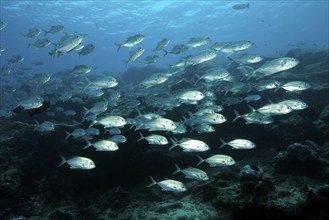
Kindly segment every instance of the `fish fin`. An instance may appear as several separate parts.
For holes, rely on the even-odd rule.
[[[164,58],[169,52],[164,49],[163,50],[165,54],[164,55]]]
[[[65,141],[66,140],[72,135],[68,132],[66,131],[64,132],[68,135],[65,137]]]
[[[220,140],[222,144],[219,148],[220,149],[226,145],[227,144],[221,137]]]
[[[61,160],[60,164],[56,167],[59,167],[66,163],[66,159],[60,154]]]
[[[256,112],[256,109],[251,106],[252,105],[247,105],[249,109],[253,112]]]
[[[176,170],[172,173],[173,175],[181,171],[180,167],[175,163]]]
[[[86,138],[87,139],[85,139],[87,143],[83,149],[85,149],[91,146],[92,145],[90,141]]]
[[[170,150],[177,146],[178,146],[177,141],[176,139],[170,138],[171,142],[173,143],[171,147],[168,149]]]
[[[95,126],[96,121],[94,119],[89,126],[89,128],[93,126],[94,124]]]
[[[235,116],[236,116],[233,120],[232,122],[234,122],[242,116],[234,109]]]
[[[115,46],[118,46],[117,53],[119,51],[122,45],[123,44],[115,43]]]
[[[140,138],[136,141],[138,142],[144,139],[145,139],[145,138],[141,132],[139,132],[140,136]]]
[[[85,108],[87,107],[82,106],[85,112],[84,113],[84,117],[89,113],[89,109]]]
[[[281,87],[279,86],[277,86],[274,91],[275,94]]]
[[[36,126],[33,130],[33,131],[37,130],[40,125],[37,120],[35,120],[36,124]]]
[[[157,183],[153,177],[151,175],[150,178],[152,182],[152,183],[147,186],[147,187],[151,187],[157,184]]]
[[[205,161],[205,160],[198,155],[195,155],[198,157],[199,161],[196,165],[197,166],[198,166]]]

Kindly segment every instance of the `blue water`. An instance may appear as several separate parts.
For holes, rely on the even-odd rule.
[[[298,47],[310,49],[319,49],[328,48],[328,1],[249,1],[250,7],[242,10],[234,10],[231,6],[245,1],[108,1],[1,1],[1,20],[8,24],[6,28],[1,31],[1,44],[6,50],[1,56],[1,62],[2,66],[6,64],[6,60],[13,54],[21,54],[25,59],[21,65],[37,60],[42,60],[47,64],[42,67],[36,67],[38,71],[44,71],[53,74],[66,68],[71,68],[77,64],[85,64],[95,68],[99,71],[109,71],[114,75],[122,73],[126,70],[124,62],[129,55],[129,51],[126,47],[117,53],[115,43],[122,43],[129,36],[139,33],[145,35],[145,40],[139,45],[146,49],[141,59],[152,54],[157,42],[164,38],[171,39],[168,49],[176,44],[185,43],[192,37],[207,36],[216,42],[226,41],[249,40],[255,44],[247,52],[256,52],[265,56],[276,56],[294,47]],[[53,46],[39,49],[28,47],[26,42],[32,41],[22,37],[19,33],[27,33],[27,29],[35,27],[47,30],[53,25],[62,24],[67,33],[86,33],[90,36],[83,43],[93,43],[96,47],[94,52],[79,59],[77,53],[71,53],[56,59],[51,59],[48,53]],[[157,65],[162,66],[176,62],[180,56],[168,56],[158,61]],[[58,42],[62,34],[48,35],[46,36],[54,43]],[[225,59],[225,54],[217,56],[218,60]],[[134,63],[129,66],[141,66],[141,64]],[[42,38],[42,33],[38,38]]]

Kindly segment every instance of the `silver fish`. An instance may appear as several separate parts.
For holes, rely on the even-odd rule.
[[[117,45],[118,47],[117,51],[119,51],[122,46],[127,47],[132,47],[142,42],[144,39],[145,38],[144,35],[140,34],[138,34],[128,37],[124,43],[115,43],[116,47]]]
[[[199,169],[193,167],[189,167],[184,169],[182,169],[176,164],[175,163],[176,169],[177,170],[172,173],[175,174],[179,172],[182,172],[185,176],[185,178],[192,179],[196,180],[205,181],[209,180],[207,173]]]
[[[197,155],[198,159],[199,157],[199,161],[197,165],[198,167],[201,163],[206,162],[211,166],[209,167],[224,166],[230,166],[235,164],[235,160],[231,157],[227,155],[217,154],[212,156],[211,156],[206,159],[204,159]]]
[[[150,176],[152,183],[147,186],[150,187],[151,187],[155,185],[159,185],[162,189],[162,191],[182,192],[186,191],[187,190],[183,183],[180,182],[175,180],[169,179],[164,180],[159,182],[156,182],[153,177]]]
[[[58,166],[59,167],[66,163],[68,163],[70,165],[70,169],[81,169],[85,170],[94,169],[96,167],[94,163],[91,159],[84,157],[75,156],[69,159],[66,159],[61,155],[60,154],[62,161]]]

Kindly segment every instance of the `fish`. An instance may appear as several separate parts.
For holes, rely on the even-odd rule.
[[[267,76],[280,72],[290,69],[298,65],[299,63],[299,62],[296,58],[290,57],[281,57],[269,61],[264,64],[260,67],[255,70],[254,73],[261,73],[262,75],[261,77]]]
[[[1,68],[0,71],[0,76],[5,77],[3,76],[7,76],[12,72],[12,68],[8,67],[9,66],[5,66]]]
[[[52,122],[48,121],[45,121],[40,124],[39,122],[35,120],[36,124],[37,124],[35,128],[34,129],[34,130],[42,132],[50,132],[55,130],[55,126]]]
[[[2,30],[7,27],[7,23],[2,21],[0,21],[0,30]]]
[[[91,127],[86,129],[85,130],[86,134],[84,135],[88,137],[99,135],[100,133],[98,129],[96,128]]]
[[[76,139],[84,136],[85,134],[86,136],[86,132],[85,130],[81,128],[78,128],[74,130],[70,133],[66,131],[65,132],[67,135],[65,138],[66,141],[70,136],[72,136]]]
[[[89,109],[88,109],[84,107],[83,106],[84,112],[84,116],[88,115],[90,113],[95,114],[93,115],[98,115],[104,112],[108,109],[108,105],[107,102],[103,101],[101,101],[96,103]]]
[[[5,48],[2,46],[0,46],[0,54],[5,51]]]
[[[192,118],[193,123],[191,124],[221,124],[227,121],[226,117],[219,113],[206,113],[204,114],[199,116],[193,117]]]
[[[121,134],[121,130],[120,129],[115,127],[116,128],[110,128],[106,130],[106,131],[110,133],[110,135],[117,135]]]
[[[190,40],[184,45],[189,48],[194,48],[202,46],[207,44],[211,42],[211,39],[208,37],[192,37],[194,38],[190,38]]]
[[[293,92],[306,90],[310,88],[311,87],[309,83],[302,81],[292,81],[287,83],[286,83],[282,85],[275,90],[276,91],[280,88],[282,88],[287,91],[289,92]]]
[[[61,32],[63,32],[65,28],[63,27],[65,26],[59,25],[52,25],[48,31],[46,30],[42,30],[45,32],[44,36],[50,33],[51,34],[55,34]]]
[[[261,96],[256,94],[252,95],[249,95],[242,99],[247,102],[247,103],[257,101],[261,99]]]
[[[242,118],[246,121],[246,124],[270,124],[274,122],[273,118],[268,115],[260,113],[255,111],[241,115],[235,110],[234,109],[235,115],[235,117],[232,122],[236,121],[237,119]]]
[[[130,55],[128,59],[129,60],[124,61],[124,62],[126,65],[126,67],[129,63],[134,61],[143,54],[145,50],[143,49],[145,48],[139,47],[136,48],[130,51]]]
[[[215,131],[215,128],[212,126],[208,124],[203,123],[201,124],[200,124],[196,127],[192,129],[194,129],[198,132],[196,133],[210,133]]]
[[[155,73],[144,79],[141,83],[140,81],[139,86],[144,87],[147,89],[154,86],[164,83],[168,78],[166,74],[160,73]]]
[[[210,149],[208,145],[204,142],[202,141],[189,138],[184,138],[178,141],[177,139],[172,139],[171,137],[172,146],[168,149],[170,150],[176,147],[176,146],[180,146],[183,150],[185,152],[202,152],[207,151]]]
[[[78,65],[74,66],[73,70],[72,68],[72,73],[76,75],[84,75],[90,72],[91,70],[91,68],[86,65],[82,64],[83,65]]]
[[[91,146],[92,146],[97,149],[95,150],[98,151],[115,151],[119,149],[117,143],[113,141],[109,140],[100,140],[93,143],[92,143],[87,139],[85,139],[87,143],[83,149],[85,149]]]
[[[199,166],[201,163],[206,162],[211,166],[209,167],[226,166],[230,166],[235,164],[235,160],[231,157],[227,155],[220,154],[216,154],[216,155],[211,156],[206,159],[201,158],[198,154],[197,156],[199,159],[199,161],[196,166]]]
[[[86,170],[93,169],[96,167],[94,162],[90,159],[85,157],[76,156],[69,158],[71,159],[65,159],[61,154],[60,156],[62,160],[60,164],[57,166],[59,167],[66,163],[68,163],[70,167],[70,169],[79,169]]]
[[[25,58],[20,55],[13,55],[7,60],[9,65],[9,63],[18,63],[23,61],[24,59]]]
[[[248,40],[239,40],[241,41],[232,42],[226,45],[218,51],[228,54],[230,54],[242,51],[247,49],[251,47],[252,46],[252,42]]]
[[[170,42],[170,40],[166,38],[163,39],[157,43],[156,48],[152,51],[160,51],[164,49]]]
[[[22,36],[29,38],[33,38],[39,36],[41,32],[41,30],[37,28],[32,28],[27,30],[29,31],[25,34],[22,34]]]
[[[169,119],[160,117],[160,118],[151,119],[151,120],[144,122],[141,128],[146,129],[147,129],[150,131],[171,131],[177,128],[176,124],[171,120]]]
[[[152,64],[157,62],[159,60],[160,56],[156,55],[151,55],[153,56],[149,56],[145,57],[142,61],[139,62],[145,64],[149,65],[147,64]]]
[[[210,48],[219,52],[220,51],[225,47],[233,42],[215,42]]]
[[[266,115],[280,115],[287,114],[293,111],[293,109],[288,105],[280,103],[270,103],[272,104],[265,105],[257,109],[256,111]]]
[[[225,145],[229,145],[230,146],[234,149],[252,149],[256,147],[256,146],[252,141],[245,139],[235,139],[229,142],[225,142],[224,140],[220,138],[220,140],[222,144],[219,148],[221,148],[225,146]]]
[[[186,65],[192,65],[192,66],[203,63],[207,61],[212,60],[217,57],[217,52],[214,50],[210,49],[207,49],[200,51],[190,56],[186,57],[185,56],[185,61]]]
[[[132,47],[140,43],[144,40],[145,36],[141,34],[138,34],[128,37],[124,43],[115,43],[116,47],[117,45],[118,47],[117,51],[119,51],[122,46],[125,47]]]
[[[279,81],[273,80],[262,80],[260,81],[254,86],[257,91],[263,91],[272,89],[276,89],[280,87],[281,83]]]
[[[77,46],[81,43],[84,38],[83,35],[79,34],[75,34],[71,35],[65,35],[56,46],[54,50],[48,53],[52,56],[54,56],[56,55],[57,57],[71,51]]]
[[[228,77],[230,73],[225,69],[221,67],[215,67],[207,70],[197,81],[197,82],[202,79],[208,82],[211,82],[219,80],[223,80],[227,77]]]
[[[51,43],[52,42],[48,39],[38,39],[33,43],[28,43],[28,46],[33,46],[37,48],[44,48],[50,45]]]
[[[183,192],[187,190],[183,183],[180,182],[175,180],[170,179],[166,179],[162,181],[158,182],[156,182],[154,178],[151,175],[150,177],[152,183],[147,186],[147,187],[151,187],[155,185],[159,185],[162,189],[162,191],[180,192]]]
[[[301,100],[297,99],[288,99],[290,100],[285,100],[278,103],[278,104],[282,104],[287,105],[294,110],[302,110],[307,108],[308,106],[308,104]]]
[[[43,104],[44,100],[41,96],[35,95],[37,96],[30,96],[20,101],[19,102],[19,106],[23,108],[25,110],[35,109],[41,107]]]
[[[165,54],[164,55],[165,57],[168,53],[172,54],[176,54],[176,55],[184,52],[189,48],[184,44],[180,44],[178,45],[174,45],[174,47],[169,51],[168,51],[164,49],[163,50]]]
[[[88,54],[89,54],[94,51],[95,47],[94,45],[90,43],[90,44],[85,45],[78,53],[80,58],[81,54],[82,55],[84,56]]]
[[[67,110],[62,113],[66,116],[75,116],[76,115],[76,111],[72,110]]]
[[[240,4],[236,4],[231,7],[236,10],[240,10],[244,9],[249,8],[249,3],[238,3]]]
[[[105,116],[101,118],[92,121],[90,127],[94,125],[95,124],[100,124],[104,126],[104,128],[115,127],[124,127],[122,126],[126,125],[126,121],[123,117],[114,115],[108,115],[110,116]]]
[[[98,78],[88,84],[90,85],[94,85],[101,89],[105,89],[112,88],[118,85],[119,84],[117,80],[117,79],[112,76],[105,76]]]
[[[126,137],[122,135],[118,134],[119,135],[115,135],[109,138],[109,140],[117,143],[123,143],[127,141]]]
[[[264,58],[261,56],[257,54],[245,54],[241,55],[237,57],[233,57],[229,56],[227,57],[228,59],[241,65],[253,64],[256,63],[261,62]]]
[[[173,175],[177,173],[182,172],[185,176],[185,178],[196,180],[202,181],[206,181],[209,180],[207,173],[197,168],[191,167],[186,168],[182,169],[175,163],[176,171],[173,172]]]
[[[142,133],[138,133],[140,134],[140,138],[136,141],[138,142],[145,139],[147,142],[148,140],[148,144],[153,145],[167,145],[168,143],[168,142],[167,138],[161,135],[158,135],[154,134],[144,137]]]
[[[177,99],[182,102],[187,103],[196,104],[196,101],[200,101],[201,100],[205,97],[203,93],[197,90],[185,90],[176,95],[176,99]]]

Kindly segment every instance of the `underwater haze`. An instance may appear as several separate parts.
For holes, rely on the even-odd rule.
[[[131,1],[0,1],[0,219],[10,220],[41,219],[59,220],[156,219],[198,219],[202,220],[223,219],[329,219],[329,32],[329,1]]]

